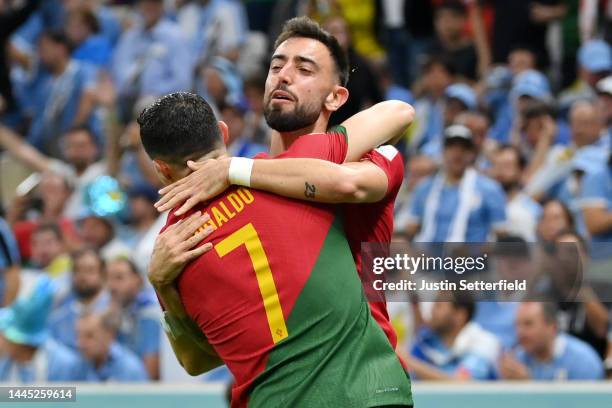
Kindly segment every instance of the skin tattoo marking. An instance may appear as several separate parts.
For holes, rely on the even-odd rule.
[[[309,184],[308,182],[305,182],[305,189],[304,194],[306,198],[313,199],[315,198],[316,188],[317,187],[313,184]]]

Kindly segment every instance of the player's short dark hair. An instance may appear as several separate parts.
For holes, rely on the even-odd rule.
[[[63,30],[53,29],[44,31],[41,35],[41,38],[46,38],[50,40],[54,43],[64,46],[68,53],[71,54],[74,49],[74,46],[71,41]]]
[[[56,239],[63,242],[64,241],[64,237],[61,229],[57,223],[51,222],[47,222],[49,223],[43,223],[37,226],[32,233],[32,235],[37,234],[44,232],[50,232],[54,235]]]
[[[223,141],[217,120],[209,104],[200,96],[186,92],[178,92],[164,96],[142,111],[137,121],[140,126],[140,132],[143,145],[150,157],[154,159],[160,159],[175,164],[185,164],[187,160],[196,159],[222,145]]]
[[[282,31],[277,38],[274,44],[275,49],[279,47],[283,42],[291,38],[308,38],[316,40],[324,44],[329,51],[335,64],[340,84],[345,87],[348,82],[349,76],[349,68],[348,57],[346,53],[342,48],[335,37],[321,27],[318,23],[307,17],[302,16],[288,20],[283,26]]]

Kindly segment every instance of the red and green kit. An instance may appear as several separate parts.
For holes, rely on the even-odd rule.
[[[333,207],[296,201],[245,188],[231,188],[216,199],[196,209],[209,213],[211,220],[201,228],[212,226],[214,231],[208,239],[215,247],[187,266],[178,281],[179,294],[189,316],[195,321],[235,377],[231,407],[372,407],[390,405],[412,405],[410,382],[383,331],[373,319],[360,282],[342,224]],[[342,163],[346,154],[346,143],[327,143],[327,160]],[[346,138],[342,133],[307,136],[326,138]],[[180,220],[171,214],[168,220],[168,226]]]

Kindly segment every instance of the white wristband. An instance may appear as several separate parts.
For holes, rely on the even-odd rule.
[[[247,187],[251,187],[251,178],[252,168],[254,163],[253,159],[238,157],[233,157],[230,162],[229,171],[229,182],[234,185],[239,185]]]

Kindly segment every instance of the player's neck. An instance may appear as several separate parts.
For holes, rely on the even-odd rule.
[[[293,143],[301,136],[313,133],[325,133],[327,129],[328,124],[328,120],[321,115],[317,121],[311,125],[305,127],[297,130],[286,132],[279,132],[280,138],[279,143],[272,143],[271,150],[271,154],[275,155],[283,152],[290,148]]]

